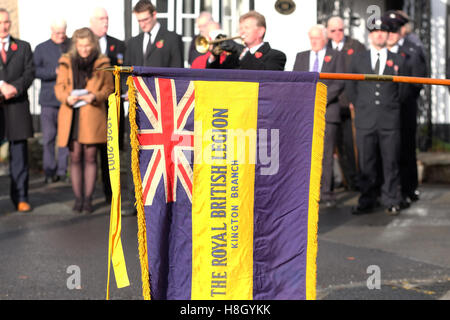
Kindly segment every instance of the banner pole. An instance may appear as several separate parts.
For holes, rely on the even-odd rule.
[[[324,80],[341,80],[364,81],[375,81],[386,82],[409,83],[419,84],[434,85],[439,85],[450,86],[450,79],[442,79],[421,77],[399,76],[386,75],[364,74],[338,73],[320,73],[319,79]],[[117,67],[120,73],[130,73],[134,70],[132,66],[123,66]],[[105,68],[99,68],[98,71],[108,71],[113,72],[116,70],[115,67],[107,67]]]

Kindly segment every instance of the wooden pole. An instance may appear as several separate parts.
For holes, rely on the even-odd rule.
[[[419,84],[436,85],[441,85],[450,86],[450,79],[440,79],[419,77],[397,76],[386,75],[364,74],[333,73],[320,73],[320,80],[342,80],[365,81],[382,81],[386,82],[409,83]]]
[[[386,82],[409,83],[419,84],[436,85],[441,85],[450,86],[450,79],[440,79],[419,77],[399,76],[384,75],[366,74],[335,73],[320,73],[320,80],[342,80],[365,81],[382,81]],[[120,72],[129,73],[133,71],[133,66],[120,66]],[[108,67],[99,69],[97,70],[106,71],[115,71],[114,66]]]

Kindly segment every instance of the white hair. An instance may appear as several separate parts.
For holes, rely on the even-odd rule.
[[[327,39],[327,31],[324,25],[320,24],[317,24],[313,26],[309,29],[308,34],[309,35],[313,30],[317,30],[316,29],[321,31],[323,35],[324,39]]]
[[[65,28],[63,29],[67,28],[67,23],[65,19],[61,18],[55,18],[57,19],[53,19],[50,26],[52,29]]]

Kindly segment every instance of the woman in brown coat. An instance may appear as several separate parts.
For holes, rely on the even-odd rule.
[[[110,73],[96,70],[110,65],[109,59],[100,53],[97,37],[92,32],[89,28],[83,28],[75,31],[72,38],[71,50],[60,58],[57,78],[55,86],[55,93],[57,98],[61,103],[58,116],[58,147],[68,146],[70,151],[71,167],[70,171],[71,175],[72,186],[76,199],[73,209],[78,212],[85,211],[89,213],[93,211],[92,202],[92,197],[95,187],[97,171],[97,144],[106,142],[107,133],[106,132],[107,118],[106,103],[109,93],[113,92],[114,86]]]

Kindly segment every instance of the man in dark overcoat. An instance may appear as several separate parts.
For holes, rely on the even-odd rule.
[[[11,22],[9,12],[5,9],[0,9],[0,105],[0,112],[4,115],[1,117],[0,130],[0,139],[6,138],[9,143],[10,177],[10,196],[13,203],[17,210],[21,212],[31,211],[31,207],[28,198],[28,182],[29,178],[28,151],[27,139],[33,136],[33,130],[27,91],[34,79],[34,66],[31,48],[29,43],[15,38],[10,35]]]

